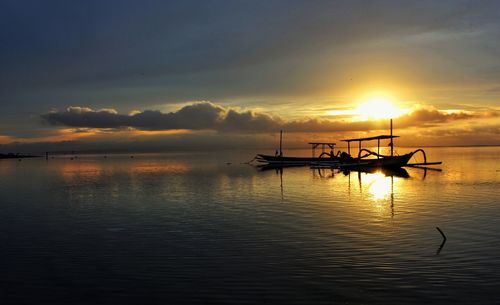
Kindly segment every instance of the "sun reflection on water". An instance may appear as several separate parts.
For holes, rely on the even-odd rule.
[[[392,191],[392,185],[390,176],[385,176],[382,172],[377,172],[369,176],[371,180],[368,185],[368,190],[373,199],[377,201],[382,200],[389,198]]]
[[[376,214],[371,214],[372,216],[379,215],[376,217],[385,216],[389,216],[394,217],[394,195],[397,191],[396,184],[400,184],[403,180],[394,177],[394,173],[388,172],[384,170],[377,170],[373,172],[368,172],[358,173],[358,180],[360,189],[361,201],[367,204],[366,209]]]

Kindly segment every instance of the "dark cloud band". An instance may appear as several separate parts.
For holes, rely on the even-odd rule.
[[[385,121],[362,121],[356,122],[341,120],[317,119],[309,119],[290,121],[286,121],[279,117],[251,111],[242,111],[225,107],[209,102],[198,102],[184,107],[175,112],[165,113],[149,110],[128,115],[120,114],[114,109],[93,110],[85,107],[69,107],[63,111],[54,111],[40,116],[51,125],[59,125],[73,127],[96,128],[133,128],[141,130],[171,130],[178,129],[201,130],[214,130],[222,132],[241,132],[245,133],[272,132],[283,128],[289,132],[332,132],[377,130],[387,128]],[[447,113],[433,108],[419,108],[397,119],[398,128],[417,126],[427,126],[459,120],[464,120],[495,115],[491,113],[482,114],[462,112]]]
[[[239,131],[263,131],[277,129],[281,123],[281,120],[264,114],[258,114],[251,111],[239,111],[222,107],[209,102],[201,102],[186,106],[175,112],[165,113],[158,111],[147,110],[129,115],[119,114],[114,110],[106,109],[96,111],[89,108],[79,107],[69,107],[63,111],[51,112],[40,116],[49,124],[73,127],[102,128],[117,128],[130,127],[142,130],[166,130],[179,129],[202,130]]]

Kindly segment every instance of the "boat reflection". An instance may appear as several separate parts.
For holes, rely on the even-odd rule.
[[[410,176],[407,170],[403,168],[388,168],[364,167],[366,168],[360,167],[362,168],[356,168],[342,171],[345,175],[349,175],[351,171],[352,172],[357,172],[359,176],[361,173],[376,174],[380,176],[381,175],[387,177],[395,177],[402,178],[406,179],[411,177]]]
[[[253,165],[254,167],[260,171],[265,171],[274,170],[278,172],[278,171],[283,170],[286,168],[291,168],[304,167],[304,165],[302,164],[296,164],[298,165],[292,164],[285,164],[287,165],[279,164],[260,164],[256,165]]]
[[[411,178],[407,170],[403,168],[367,167],[360,167],[345,169],[340,169],[333,167],[309,167],[321,177],[326,177],[331,178],[335,176],[335,173],[342,173],[347,176],[351,174],[351,172],[355,172],[359,174],[364,173],[381,173],[385,176],[394,176],[400,178]],[[255,166],[259,171],[266,171],[273,170],[282,172],[286,168],[290,168],[305,167],[302,165],[286,165],[267,164],[263,165],[259,165]]]
[[[322,180],[327,179],[347,180],[346,182],[348,196],[350,197],[352,190],[352,180],[357,181],[357,190],[359,186],[359,193],[369,202],[371,202],[380,208],[384,206],[384,202],[388,202],[390,206],[391,219],[395,214],[394,208],[395,194],[398,188],[394,185],[404,180],[411,178],[409,172],[403,168],[383,168],[363,167],[357,168],[341,169],[330,167],[310,167],[309,170],[312,175],[312,179],[318,179]],[[263,172],[274,171],[280,180],[280,190],[282,201],[284,198],[284,171],[289,170],[297,173],[298,167],[290,168],[292,166],[275,166],[266,165],[264,166],[259,166],[258,170]],[[423,177],[425,180],[425,173]]]

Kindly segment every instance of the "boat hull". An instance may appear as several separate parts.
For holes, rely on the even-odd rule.
[[[398,156],[386,156],[382,158],[376,159],[354,159],[353,162],[345,163],[340,163],[340,168],[353,168],[374,167],[395,168],[399,168],[407,165],[407,164],[413,155],[413,153],[409,153],[404,155]]]
[[[339,159],[335,157],[334,158],[328,157],[324,158],[314,157],[291,157],[277,156],[258,154],[256,158],[257,161],[269,164],[276,165],[307,165],[329,163],[333,163],[337,164],[340,163]]]
[[[401,156],[386,156],[376,159],[363,159],[351,158],[347,160],[335,157],[320,158],[318,157],[291,157],[275,156],[259,154],[256,158],[257,161],[268,165],[279,166],[299,166],[304,165],[323,166],[343,168],[353,168],[351,169],[360,168],[376,167],[387,168],[399,168],[405,166],[413,155],[413,153],[409,153]]]

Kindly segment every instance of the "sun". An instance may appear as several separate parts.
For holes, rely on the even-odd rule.
[[[355,110],[356,115],[362,120],[375,119],[385,119],[394,118],[402,115],[408,112],[408,110],[399,108],[393,104],[390,98],[377,96],[378,97],[372,97],[368,99],[363,103],[358,106]]]

